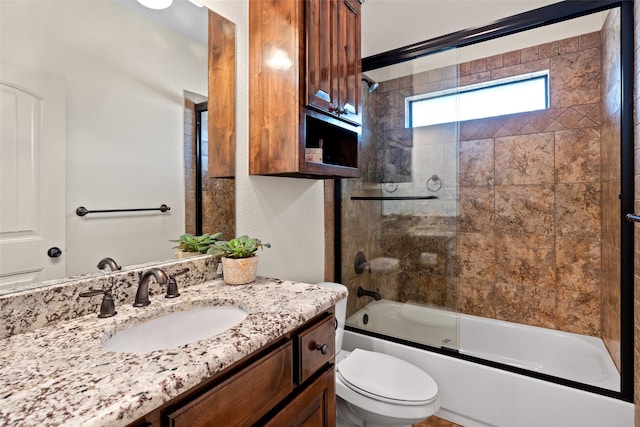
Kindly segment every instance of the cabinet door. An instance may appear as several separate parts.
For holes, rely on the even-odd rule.
[[[336,58],[339,46],[333,40],[337,30],[336,1],[316,0],[308,0],[305,2],[306,12],[307,46],[307,95],[306,104],[328,112],[335,111],[338,104],[338,95],[337,62]]]
[[[338,29],[336,37],[336,42],[338,49],[337,63],[339,80],[338,85],[338,112],[342,118],[360,124],[361,122],[361,101],[360,89],[361,69],[360,46],[360,5],[357,0],[337,0],[337,17]]]
[[[193,400],[184,404],[166,415],[163,424],[172,427],[206,427],[214,425],[239,427],[252,425],[268,412],[273,407],[283,400],[293,389],[292,366],[292,344],[288,343],[264,357],[224,382]]]
[[[308,427],[331,427],[336,425],[335,390],[335,368],[332,368],[312,383],[273,418],[265,425],[269,427],[297,427],[301,426]]]

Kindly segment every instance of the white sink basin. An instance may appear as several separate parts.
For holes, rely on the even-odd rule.
[[[239,308],[223,306],[212,306],[173,313],[133,326],[118,333],[104,342],[103,347],[114,352],[137,353],[143,353],[158,350],[174,348],[210,337],[228,330],[242,321],[248,316],[247,312]]]

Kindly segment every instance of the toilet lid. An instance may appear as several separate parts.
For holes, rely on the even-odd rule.
[[[410,405],[418,405],[427,403],[435,398],[438,392],[437,384],[429,375],[419,368],[398,358],[385,354],[356,349],[345,359],[338,364],[336,371],[347,387],[359,393],[378,400],[392,403]]]

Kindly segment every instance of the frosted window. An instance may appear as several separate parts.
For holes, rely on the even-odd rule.
[[[470,120],[545,109],[549,107],[548,86],[548,71],[514,77],[432,93],[414,96],[406,99],[407,114],[406,127],[412,127],[427,126],[436,124]]]

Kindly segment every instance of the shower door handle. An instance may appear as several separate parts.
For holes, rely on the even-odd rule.
[[[640,222],[640,216],[634,214],[628,213],[626,216],[627,221],[632,222]]]

